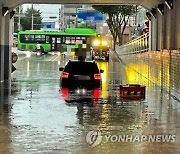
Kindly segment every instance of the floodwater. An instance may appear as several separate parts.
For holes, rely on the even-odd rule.
[[[67,103],[62,96],[59,85],[59,76],[60,78],[59,66],[64,66],[67,61],[58,54],[52,54],[37,56],[33,53],[17,51],[19,57],[18,62],[14,65],[18,68],[12,75],[12,85],[11,94],[8,95],[8,89],[6,85],[0,87],[2,92],[5,87],[5,94],[1,92],[0,115],[0,154],[110,154],[180,154],[180,106],[179,102],[173,99],[158,86],[147,81],[133,72],[132,70],[127,69],[115,55],[111,53],[111,57],[109,62],[97,62],[100,69],[104,70],[102,77],[102,90],[99,99],[83,102]],[[121,101],[119,98],[119,86],[122,82],[123,84],[128,83],[142,83],[146,85],[146,99],[139,101]]]

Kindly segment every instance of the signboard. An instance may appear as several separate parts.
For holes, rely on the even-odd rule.
[[[83,11],[78,13],[78,18],[80,18],[84,20],[94,20],[92,21],[97,20],[95,21],[100,20],[104,20],[104,15],[102,13],[95,11]]]

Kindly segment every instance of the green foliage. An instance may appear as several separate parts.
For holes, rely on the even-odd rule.
[[[21,17],[23,18],[21,20],[22,30],[31,30],[32,28],[32,13],[33,15],[33,29],[35,30],[39,30],[41,28],[42,20],[41,14],[40,10],[37,10],[33,8],[28,8],[26,12],[25,13],[25,17]]]
[[[113,13],[118,13],[119,11],[119,6],[115,5],[93,5],[92,7],[96,10],[97,10],[102,13],[106,14]]]
[[[112,35],[114,40],[114,47],[115,49],[115,45],[117,41],[120,46],[122,44],[123,36],[124,31],[128,23],[129,17],[130,16],[137,12],[137,7],[132,5],[93,5],[92,7],[96,10],[104,14],[106,14],[108,15],[108,19],[106,20]]]
[[[136,6],[128,5],[123,5],[119,7],[119,13],[122,15],[127,16],[134,15],[132,14],[136,13]]]
[[[108,14],[118,14],[126,16],[131,15],[133,15],[136,11],[136,7],[131,5],[93,5],[92,7],[96,10],[100,11],[101,13]]]

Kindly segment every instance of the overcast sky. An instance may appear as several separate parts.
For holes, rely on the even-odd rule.
[[[59,9],[61,5],[59,4],[33,4],[33,7],[36,9],[40,10],[40,12],[42,12],[43,21],[47,20],[49,17],[57,17],[57,21],[58,20],[59,14]],[[32,4],[23,4],[23,11],[25,12],[27,9],[28,8],[32,7]]]

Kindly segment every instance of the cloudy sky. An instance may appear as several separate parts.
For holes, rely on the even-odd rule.
[[[50,18],[48,17],[56,17],[58,21],[59,13],[59,9],[61,5],[59,4],[33,4],[33,7],[36,9],[40,10],[40,12],[42,12],[43,21],[47,21],[46,20]],[[32,4],[23,4],[22,6],[23,8],[24,13],[27,9],[28,8],[32,7]]]

